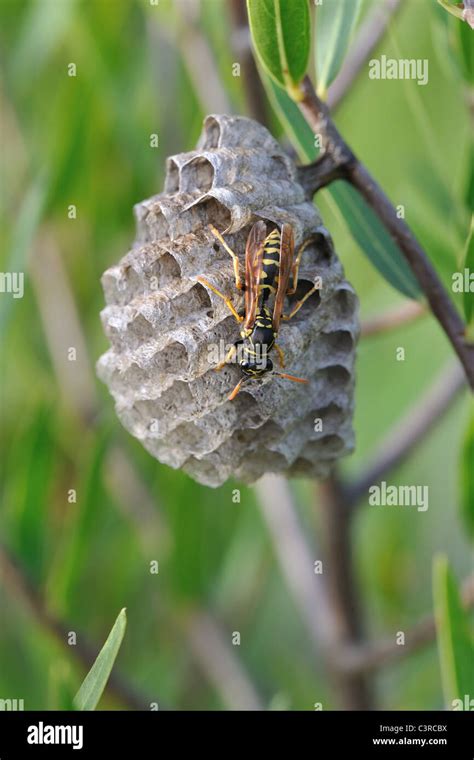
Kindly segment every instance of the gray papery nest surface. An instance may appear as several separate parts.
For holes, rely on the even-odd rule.
[[[357,297],[347,281],[319,213],[298,182],[296,166],[264,127],[248,118],[216,115],[207,116],[196,150],[168,158],[164,192],[136,205],[137,239],[130,251],[102,277],[107,306],[101,316],[111,347],[98,361],[98,373],[114,397],[117,415],[126,429],[160,462],[183,470],[200,483],[217,487],[232,476],[251,483],[268,471],[291,476],[326,477],[335,461],[353,450],[354,435],[352,427],[355,348],[359,331]],[[312,235],[314,242],[303,253],[298,290],[286,310],[321,276],[322,288],[310,297],[294,318],[281,324],[278,341],[286,356],[286,372],[310,380],[306,386],[269,375],[247,383],[232,402],[226,399],[242,375],[236,363],[214,372],[217,348],[228,346],[239,338],[239,326],[222,299],[196,280],[200,274],[232,300],[238,311],[243,311],[243,295],[236,290],[231,258],[212,235],[208,224],[216,226],[241,258],[243,272],[245,244],[251,225],[257,220],[292,224],[297,246]],[[276,352],[271,355],[277,368]]]

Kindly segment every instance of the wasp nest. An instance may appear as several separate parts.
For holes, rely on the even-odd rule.
[[[357,298],[342,269],[319,213],[298,182],[296,167],[265,128],[248,118],[208,115],[196,150],[168,158],[164,192],[136,205],[137,239],[131,251],[116,265],[107,270],[102,279],[107,305],[101,316],[111,347],[98,361],[98,374],[112,392],[121,423],[156,459],[174,468],[181,468],[200,483],[216,487],[232,476],[250,483],[268,471],[324,478],[335,461],[353,449],[352,425],[355,345],[358,337]],[[201,275],[232,300],[238,311],[243,309],[243,295],[236,290],[231,258],[209,230],[210,223],[221,231],[227,243],[239,254],[243,271],[245,244],[251,225],[258,219],[281,226],[285,222],[292,225],[297,247],[310,236],[314,239],[302,255],[297,294],[288,298],[286,312],[320,278],[321,288],[312,295],[292,319],[281,323],[278,341],[286,356],[286,372],[308,379],[310,384],[299,384],[267,374],[264,378],[247,382],[233,401],[226,399],[242,375],[238,364],[228,364],[219,372],[213,371],[223,351],[239,338],[239,326],[222,299],[196,279]]]

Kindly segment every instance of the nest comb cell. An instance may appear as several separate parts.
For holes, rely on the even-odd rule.
[[[111,391],[120,422],[159,462],[181,469],[202,484],[217,487],[231,477],[250,483],[269,471],[289,476],[326,477],[335,461],[353,450],[354,437],[352,428],[355,348],[359,332],[357,296],[346,279],[329,235],[312,200],[307,198],[297,179],[296,166],[265,128],[248,118],[213,115],[207,117],[196,150],[168,158],[164,192],[136,205],[137,238],[131,250],[102,276],[106,302],[101,318],[111,347],[97,362],[98,375]],[[198,281],[200,275],[230,299],[238,311],[243,310],[243,295],[236,290],[231,257],[218,242],[208,226],[214,225],[241,260],[243,270],[246,239],[254,222],[261,219],[279,227],[286,222],[292,226],[297,247],[311,236],[313,241],[302,254],[298,290],[292,299],[300,299],[320,277],[321,288],[309,297],[293,319],[281,323],[278,340],[286,358],[286,372],[309,380],[308,384],[297,384],[271,375],[246,383],[232,402],[227,397],[242,375],[238,364],[229,364],[216,373],[216,352],[239,339],[239,326],[221,297]]]

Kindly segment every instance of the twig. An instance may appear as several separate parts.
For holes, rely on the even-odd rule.
[[[337,77],[329,87],[327,101],[329,107],[332,111],[337,107],[359,74],[362,67],[371,53],[376,47],[384,35],[388,26],[401,4],[401,0],[386,0],[382,4],[378,3],[366,20],[361,25],[354,41],[345,59],[342,67]]]
[[[399,306],[368,319],[361,324],[361,337],[368,337],[389,331],[397,328],[402,325],[413,322],[426,313],[424,305],[416,301],[406,301]]]
[[[243,77],[243,88],[247,103],[248,112],[255,119],[264,125],[268,124],[268,116],[266,106],[266,95],[256,66],[251,47],[246,5],[245,0],[229,0],[231,20],[234,28],[231,39],[233,48],[240,61]]]
[[[299,523],[296,510],[287,481],[282,477],[266,474],[255,486],[258,497],[258,502],[271,534],[275,551],[290,592],[310,636],[315,652],[321,657],[334,691],[334,695],[343,709],[370,709],[371,699],[365,677],[349,671],[345,664],[354,646],[358,644],[360,627],[355,609],[355,589],[349,564],[350,556],[348,525],[350,514],[337,508],[329,514],[334,505],[327,500],[324,505],[326,525],[327,557],[323,564],[323,573],[314,573],[314,562],[321,559],[321,552],[309,548]],[[335,560],[335,553],[344,555]],[[337,590],[334,595],[334,582]]]
[[[325,552],[325,571],[330,597],[331,610],[337,621],[337,641],[340,648],[340,655],[338,659],[339,670],[337,676],[343,707],[349,710],[369,710],[374,708],[370,685],[365,676],[357,672],[353,672],[345,668],[345,652],[359,645],[363,640],[363,628],[358,586],[356,581],[352,557],[351,524],[351,513],[337,475],[334,474],[320,484],[318,501],[325,538],[324,544]]]
[[[396,210],[382,189],[359,160],[355,156],[338,131],[325,104],[319,99],[309,78],[305,77],[301,85],[302,99],[299,103],[302,112],[313,131],[321,137],[323,157],[305,169],[300,171],[300,177],[315,175],[314,190],[326,185],[334,171],[354,186],[377,215],[400,249],[424,292],[432,311],[448,337],[465,370],[470,385],[474,390],[474,344],[468,342],[465,335],[466,330],[465,325],[438,276],[427,255],[403,219],[399,218]],[[331,160],[326,159],[323,165],[324,154],[329,154]]]
[[[211,616],[202,611],[197,611],[186,616],[186,622],[185,631],[193,654],[208,678],[214,685],[227,707],[232,710],[263,710],[262,702],[246,672],[235,655],[223,632]]]
[[[90,669],[101,648],[86,638],[83,634],[78,632],[76,626],[58,619],[47,609],[44,599],[27,577],[25,572],[18,562],[4,545],[0,544],[0,572],[6,589],[14,599],[20,599],[28,608],[41,626],[47,631],[70,653],[77,658],[86,670]],[[116,698],[131,710],[149,710],[152,700],[137,692],[114,668],[107,683],[106,690],[110,695]],[[75,646],[68,646],[68,633],[73,630],[77,631],[77,640]]]
[[[210,46],[199,25],[199,3],[186,0],[175,0],[176,9],[180,17],[178,35],[179,49],[189,76],[203,109],[209,113],[229,113],[233,110],[226,91],[221,82]]]
[[[417,651],[435,639],[436,635],[436,624],[433,615],[426,615],[405,633],[404,645],[397,644],[394,636],[390,638],[371,643],[354,650],[345,663],[348,669],[358,673],[374,671],[401,659]],[[474,574],[463,581],[461,595],[464,607],[470,610],[474,605]]]
[[[63,403],[69,412],[73,412],[87,425],[95,417],[98,407],[98,399],[86,342],[71,289],[70,282],[55,239],[45,230],[38,236],[34,255],[29,260],[29,270],[42,321],[46,339]],[[70,362],[68,353],[71,348],[76,351],[76,360]]]
[[[268,526],[276,555],[286,582],[308,632],[316,652],[321,655],[331,658],[337,631],[337,625],[329,601],[322,575],[314,572],[314,561],[322,559],[317,549],[310,549],[300,526],[287,480],[280,476],[267,474],[255,484],[259,507]]]
[[[411,451],[439,420],[444,412],[450,407],[465,383],[465,379],[460,367],[456,364],[445,369],[435,381],[432,387],[425,393],[421,402],[417,402],[394,427],[377,447],[377,453],[373,461],[359,478],[350,484],[344,487],[345,497],[349,504],[353,506],[367,493],[369,487],[380,481],[383,476],[404,461]]]

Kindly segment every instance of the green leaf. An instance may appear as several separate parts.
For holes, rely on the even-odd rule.
[[[308,0],[247,0],[250,28],[256,53],[264,69],[278,84],[287,89],[294,99],[299,99],[298,85],[304,77],[307,68],[311,41],[311,29]]]
[[[461,20],[463,19],[463,13],[462,9],[456,6],[451,4],[446,0],[438,0],[438,3],[449,13]]]
[[[456,582],[449,568],[446,556],[439,556],[434,559],[433,572],[433,592],[438,646],[445,702],[447,707],[453,707],[453,700],[464,700],[465,695],[472,695],[474,687],[474,648],[470,631],[468,617],[462,605]]]
[[[316,146],[315,137],[301,113],[296,103],[290,98],[286,92],[276,85],[274,81],[263,72],[261,72],[261,77],[271,103],[273,108],[281,123],[297,150],[301,159],[310,162],[317,158],[319,150]]]
[[[474,208],[474,142],[470,148],[470,155],[468,165],[467,179],[466,179],[464,195],[466,204],[469,209]]]
[[[455,35],[455,45],[461,66],[462,71],[466,81],[469,85],[474,85],[474,56],[473,31],[467,23],[455,24],[455,28],[453,31]]]
[[[420,294],[420,288],[406,261],[398,248],[374,212],[365,202],[355,188],[341,180],[332,184],[329,191],[336,202],[340,210],[345,222],[358,246],[389,284],[409,298],[416,299]]]
[[[126,627],[126,611],[124,607],[120,612],[108,637],[105,643],[93,665],[82,684],[74,699],[74,704],[77,710],[94,710],[99,702],[108,680],[123,639]]]
[[[474,214],[471,218],[471,223],[468,237],[466,241],[463,258],[464,264],[464,270],[468,270],[468,282],[470,283],[470,277],[469,275],[474,274]],[[474,326],[474,293],[470,291],[470,287],[464,288],[463,297],[463,301],[465,317],[469,334]]]
[[[316,32],[315,55],[317,90],[320,97],[325,98],[329,86],[336,76],[343,62],[361,7],[361,0],[325,0],[322,4],[317,6],[316,15]]]
[[[471,539],[474,539],[474,405],[471,401],[471,411],[465,438],[463,444],[461,455],[461,492],[460,496],[461,502],[461,513],[467,532]]]
[[[327,188],[337,205],[355,241],[374,266],[391,285],[409,298],[417,298],[420,294],[419,285],[398,248],[375,214],[355,190],[345,182],[336,182]],[[319,153],[315,143],[315,137],[296,104],[288,97],[287,93],[273,83],[271,79],[263,75],[263,79],[271,104],[299,153],[302,160],[314,161]]]

